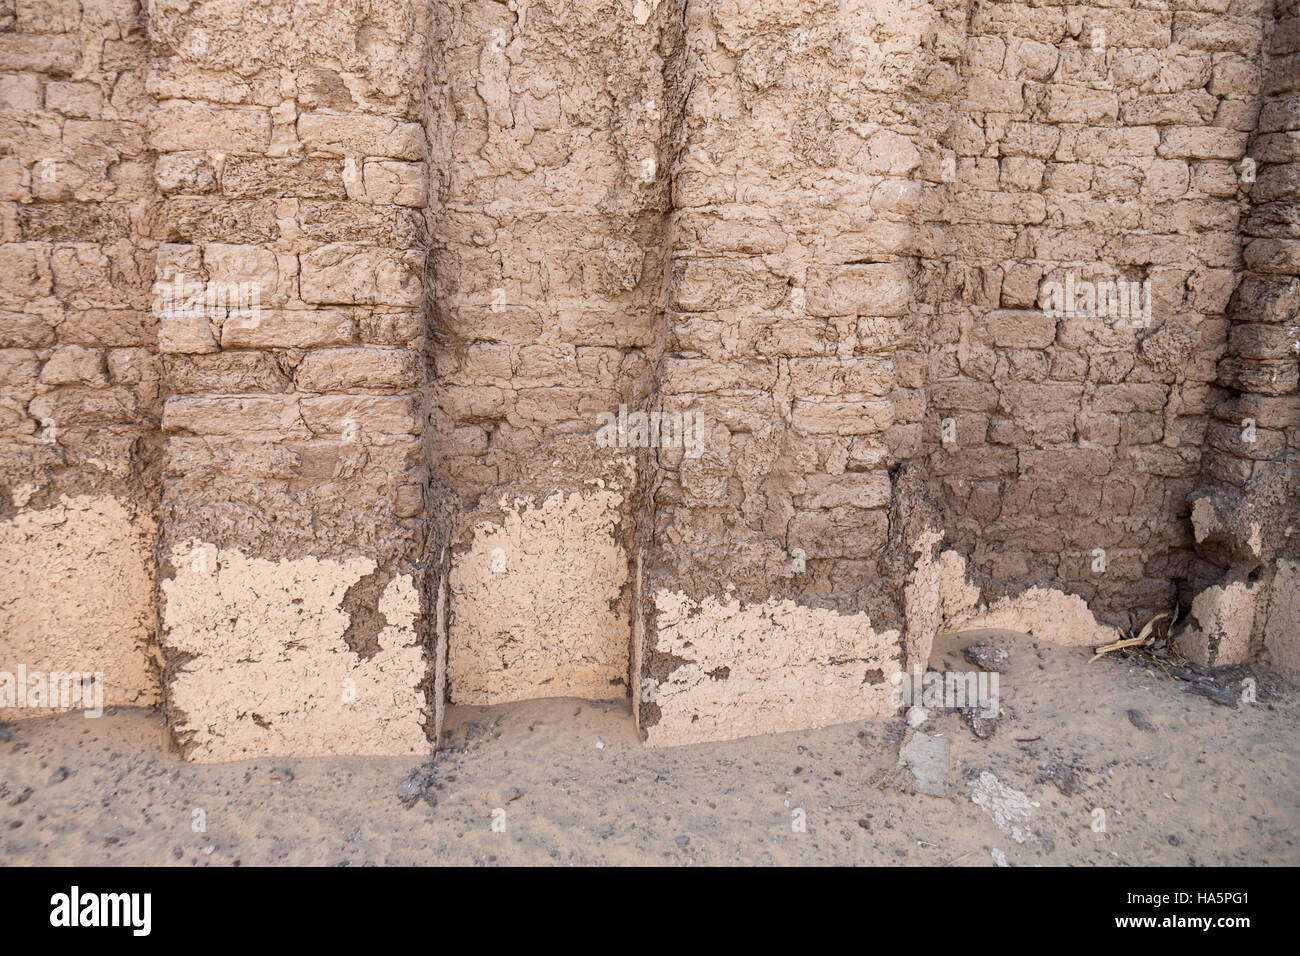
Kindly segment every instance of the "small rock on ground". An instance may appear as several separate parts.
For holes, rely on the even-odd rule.
[[[918,732],[912,732],[900,749],[898,763],[901,770],[905,771],[904,783],[917,791],[933,796],[943,797],[948,795],[948,770],[950,750],[950,741],[943,737],[934,737]]]
[[[404,806],[409,809],[418,801],[422,799],[431,807],[438,805],[435,790],[436,776],[431,766],[422,765],[409,773],[399,784],[397,789],[398,797]]]
[[[1141,711],[1134,709],[1127,710],[1127,716],[1132,725],[1142,731],[1152,733],[1156,732],[1156,728],[1145,716]]]
[[[1009,655],[1004,649],[990,644],[974,644],[964,648],[963,655],[968,662],[985,671],[998,672],[1004,672],[1009,662]]]

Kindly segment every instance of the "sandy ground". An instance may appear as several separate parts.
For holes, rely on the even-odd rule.
[[[706,745],[652,751],[638,744],[627,703],[551,699],[494,707],[451,708],[444,750],[434,767],[436,807],[421,799],[404,808],[397,788],[419,761],[406,758],[279,758],[215,765],[187,765],[161,747],[162,719],[147,710],[120,709],[94,721],[75,714],[13,722],[11,740],[0,742],[0,864],[311,865],[436,864],[872,864],[992,866],[999,850],[1010,865],[1220,865],[1300,863],[1300,693],[1260,675],[1259,702],[1226,708],[1134,663],[1109,659],[1089,664],[1090,651],[1038,645],[1028,637],[999,635],[1012,660],[1000,686],[1006,715],[992,738],[979,740],[955,712],[935,713],[923,731],[950,739],[949,797],[906,794],[888,784],[906,728],[902,718]],[[971,799],[983,771],[1025,794],[1031,803],[1022,846]],[[932,665],[968,670],[958,650],[973,639],[963,634],[937,647]],[[1129,712],[1138,710],[1153,729],[1138,729]],[[1094,830],[1098,809],[1105,811],[1105,831]],[[202,810],[206,830],[195,833],[196,810]],[[807,828],[796,833],[800,809]]]

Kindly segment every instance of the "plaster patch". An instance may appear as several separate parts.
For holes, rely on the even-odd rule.
[[[1204,542],[1215,532],[1219,529],[1219,521],[1212,500],[1207,497],[1200,497],[1193,500],[1190,516],[1193,528],[1195,541],[1199,544]]]
[[[1273,667],[1294,684],[1300,684],[1300,562],[1282,559],[1278,561],[1276,573],[1272,583],[1265,627],[1265,644]]]
[[[195,541],[172,549],[176,576],[162,583],[164,647],[187,659],[175,666],[167,685],[174,730],[191,760],[211,762],[266,755],[403,755],[427,753],[431,748],[421,725],[426,701],[421,687],[428,667],[415,625],[421,606],[411,574],[395,575],[379,597],[377,609],[386,622],[377,635],[378,650],[364,659],[344,641],[351,617],[341,608],[347,589],[377,568],[371,558],[269,560]]]
[[[896,709],[890,699],[891,677],[900,670],[901,634],[896,630],[875,631],[866,613],[843,614],[831,609],[806,607],[787,599],[742,606],[738,600],[708,597],[698,602],[683,593],[661,589],[655,595],[657,654],[681,658],[681,663],[653,687],[660,720],[645,729],[648,746],[668,746],[827,726],[836,723],[892,714]]]
[[[1120,639],[1121,635],[1118,629],[1099,623],[1083,598],[1056,590],[1035,586],[1018,595],[1003,598],[985,607],[960,614],[948,623],[948,629],[997,629],[1027,633],[1047,642],[1068,646],[1087,646],[1105,644]]]
[[[945,550],[939,555],[940,571],[939,584],[944,618],[948,620],[955,619],[978,605],[980,597],[979,587],[969,583],[966,578],[966,560],[955,550]]]
[[[943,569],[937,553],[943,538],[943,532],[928,528],[922,532],[914,549],[917,558],[904,590],[906,625],[906,655],[909,666],[923,668],[929,659],[935,635],[943,622],[942,577]]]
[[[1262,587],[1239,581],[1233,581],[1225,585],[1218,584],[1205,588],[1193,599],[1187,627],[1178,638],[1179,649],[1193,662],[1208,666],[1227,666],[1244,663],[1250,656],[1251,637],[1256,615],[1256,601],[1260,599]]]
[[[153,705],[159,700],[159,688],[150,645],[154,636],[152,520],[131,514],[114,496],[64,495],[52,508],[24,511],[0,524],[0,672],[16,674],[20,663],[29,671],[103,673],[103,705]],[[0,720],[50,714],[56,709],[23,707],[0,711]]]
[[[1048,642],[1069,646],[1106,644],[1121,637],[1118,629],[1099,623],[1084,599],[1058,590],[1034,586],[1015,596],[1005,597],[988,605],[980,605],[980,589],[967,580],[967,560],[955,550],[946,550],[940,553],[938,561],[938,589],[944,628],[949,631],[969,629],[995,629],[1027,633]]]
[[[450,579],[449,683],[454,703],[483,705],[541,697],[572,696],[601,700],[625,695],[629,662],[630,619],[618,606],[629,575],[627,555],[615,536],[624,497],[617,485],[600,482],[594,489],[549,495],[538,505],[531,496],[501,501],[504,523],[482,522],[475,527],[469,550],[453,558]]]
[[[448,629],[448,576],[442,572],[438,577],[435,623],[435,676],[434,681],[435,747],[440,740],[444,722],[447,691]]]
[[[1202,496],[1193,500],[1190,516],[1196,543],[1202,544],[1211,539],[1220,538],[1229,541],[1242,559],[1250,559],[1258,562],[1266,560],[1263,527],[1259,520],[1250,520],[1246,510],[1251,500],[1249,496],[1244,501],[1237,499],[1235,508],[1227,508],[1216,504],[1216,500],[1209,496]]]
[[[914,548],[917,558],[904,591],[906,618],[906,644],[908,665],[924,667],[929,661],[935,636],[944,626],[945,622],[956,619],[979,604],[980,590],[966,580],[966,560],[954,550],[939,551],[944,536],[941,531],[926,528]]]

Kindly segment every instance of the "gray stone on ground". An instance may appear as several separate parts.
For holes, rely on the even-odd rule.
[[[1237,692],[1229,688],[1211,684],[1196,684],[1190,686],[1186,692],[1205,697],[1222,707],[1237,708],[1239,698]]]
[[[906,788],[933,796],[944,797],[948,795],[948,770],[950,750],[950,743],[947,738],[933,736],[913,731],[900,747],[898,765],[903,777],[899,782]]]
[[[1003,649],[991,644],[974,644],[964,648],[963,655],[967,661],[982,670],[1003,673],[1009,662],[1009,654]]]
[[[985,716],[986,712],[984,708],[978,707],[965,707],[960,709],[961,717],[978,739],[986,739],[993,736],[999,724],[999,716]]]
[[[1156,728],[1146,717],[1141,711],[1134,709],[1127,710],[1127,716],[1131,724],[1140,730],[1153,733],[1156,732]]]
[[[1041,779],[1050,780],[1064,796],[1070,796],[1074,794],[1079,784],[1078,778],[1073,768],[1063,763],[1056,763],[1046,768]]]
[[[437,799],[435,789],[436,778],[433,768],[426,764],[416,768],[407,775],[400,783],[397,789],[399,799],[407,809],[411,808],[418,800],[423,799],[431,808],[437,805]]]

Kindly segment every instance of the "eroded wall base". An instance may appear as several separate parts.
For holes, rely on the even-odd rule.
[[[990,628],[1025,633],[1047,642],[1065,646],[1096,646],[1120,639],[1120,630],[1099,621],[1085,600],[1077,595],[1037,583],[1015,594],[985,601],[980,588],[970,578],[967,559],[953,548],[933,553],[943,535],[929,529],[908,582],[907,599],[909,669],[927,666],[936,632]]]
[[[681,593],[661,590],[654,596],[658,653],[677,665],[660,678],[649,677],[638,709],[643,739],[649,746],[667,746],[818,727],[893,713],[891,677],[900,671],[901,633],[894,629],[876,631],[866,613],[846,614],[780,599],[747,606],[731,598],[695,600]]]
[[[501,522],[483,521],[474,527],[468,549],[455,556],[450,576],[451,619],[448,673],[453,703],[488,704],[539,697],[568,696],[602,699],[626,696],[630,627],[623,591],[628,582],[628,558],[617,532],[625,510],[625,484],[595,479],[585,491],[500,500]]]
[[[1085,600],[1077,595],[1035,585],[1018,595],[1004,598],[987,605],[971,609],[948,619],[944,625],[949,629],[1000,629],[1027,633],[1050,643],[1068,646],[1102,645],[1121,638],[1119,629],[1099,623]]]

